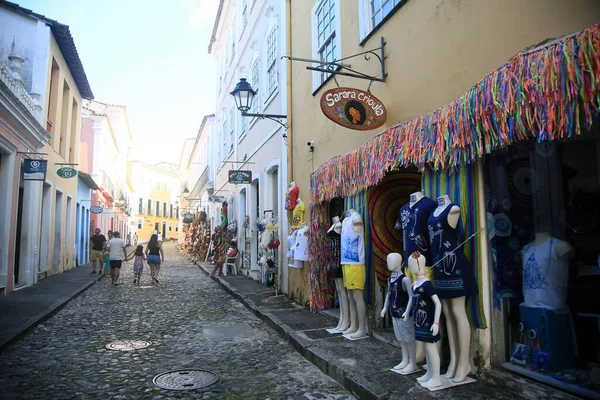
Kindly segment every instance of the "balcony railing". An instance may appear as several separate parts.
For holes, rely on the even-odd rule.
[[[1,60],[0,61],[0,80],[19,100],[31,114],[35,118],[39,121],[42,113],[42,106],[28,93],[23,84],[23,82],[19,75]]]

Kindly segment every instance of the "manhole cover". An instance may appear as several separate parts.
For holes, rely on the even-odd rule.
[[[195,369],[185,369],[166,372],[158,375],[153,379],[153,383],[160,388],[168,390],[193,390],[207,387],[214,384],[218,381],[218,375],[210,371]]]
[[[121,341],[116,341],[108,344],[104,347],[110,350],[131,351],[147,347],[151,345],[151,341],[128,340],[119,340]]]

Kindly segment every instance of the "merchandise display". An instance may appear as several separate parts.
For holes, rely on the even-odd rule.
[[[438,206],[429,217],[428,224],[433,256],[434,280],[435,289],[442,301],[446,324],[446,329],[450,350],[450,362],[445,377],[456,382],[463,382],[471,371],[469,353],[470,347],[471,331],[466,312],[466,296],[477,293],[477,288],[470,263],[464,254],[462,248],[458,247],[460,222],[460,208],[451,202],[447,194],[436,199]]]
[[[436,202],[425,196],[420,191],[410,194],[410,202],[401,208],[395,228],[403,231],[403,241],[404,259],[408,260],[410,256],[414,251],[418,251],[425,257],[427,265],[433,265],[430,244],[428,226],[428,218],[437,206]]]
[[[290,184],[288,190],[286,194],[285,209],[291,211],[293,211],[296,205],[296,202],[299,195],[299,188],[296,184],[295,182],[290,182]]]
[[[402,264],[403,260],[401,255],[397,253],[390,253],[387,258],[387,262],[388,270],[392,273],[388,281],[388,293],[385,300],[384,305],[380,313],[381,317],[384,317],[388,309],[392,315],[393,327],[396,339],[400,343],[402,352],[402,361],[391,369],[395,371],[399,371],[402,374],[409,374],[418,371],[416,360],[416,349],[414,319],[410,313],[405,314],[407,310],[408,304],[413,295],[411,283],[410,279],[405,275],[402,269]]]
[[[295,228],[300,228],[301,226],[304,222],[304,215],[305,207],[304,203],[301,198],[302,197],[298,197],[296,201],[296,205],[293,211],[293,222],[292,227]]]
[[[343,281],[343,270],[341,266],[341,244],[340,242],[342,225],[339,217],[335,216],[332,221],[332,225],[327,232],[327,251],[328,263],[330,267],[339,301],[340,317],[338,324],[335,328],[327,330],[331,333],[339,333],[348,329],[350,325],[350,308],[348,294],[347,290],[344,286]]]

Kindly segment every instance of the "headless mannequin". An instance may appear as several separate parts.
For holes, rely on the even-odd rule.
[[[364,294],[362,289],[348,289],[350,310],[350,327],[342,333],[350,339],[359,339],[367,336],[366,321],[366,307],[364,299]],[[346,217],[351,219],[352,227],[358,232],[363,231],[364,229],[361,216],[353,209],[346,210]]]
[[[417,370],[416,359],[416,342],[413,335],[413,340],[405,341],[397,335],[396,338],[398,342],[400,342],[402,354],[402,362],[392,368],[398,370],[404,374],[408,374]],[[392,280],[394,280],[394,275],[398,275],[396,279],[399,279],[402,268],[402,256],[398,253],[390,253],[387,257],[387,264],[388,270],[392,272]],[[402,289],[408,294],[409,304],[413,296],[410,278],[404,276],[402,279]],[[389,307],[389,297],[386,296],[385,302],[380,314],[383,319]],[[404,321],[408,322],[411,318],[407,313],[403,314]],[[411,320],[410,324],[414,324]]]
[[[466,297],[462,296],[456,298],[442,299],[442,304],[445,311],[446,323],[446,328],[450,351],[450,362],[446,373],[444,377],[452,380],[457,383],[464,381],[467,376],[471,371],[469,355],[471,334],[469,322],[466,313],[465,305]],[[453,228],[457,227],[460,215],[460,208],[454,204],[448,214],[448,224]],[[444,195],[437,199],[438,203],[438,207],[434,212],[434,216],[440,215],[451,203],[450,199],[448,195]]]
[[[557,242],[555,248],[555,253],[558,259],[565,261],[569,259],[572,255],[573,249],[569,243],[565,241],[559,240],[555,238]],[[539,246],[549,241],[553,238],[549,232],[537,232],[535,236],[533,243],[534,246]]]
[[[436,343],[423,342],[427,364],[427,373],[417,379],[421,386],[427,388],[431,388],[441,386],[440,371],[440,359]],[[425,265],[426,261],[424,256],[420,255],[416,258],[412,255],[408,261],[408,267],[410,272],[416,276],[415,283],[425,280]],[[433,323],[430,330],[435,337],[439,332],[439,324],[442,308],[442,304],[437,295],[433,295],[431,298],[435,305],[435,309]],[[410,301],[403,318],[407,320],[412,310],[415,306],[414,299]]]
[[[409,203],[411,208],[420,200],[424,197],[423,193],[419,191],[417,192],[415,192],[410,195],[410,203]]]
[[[334,329],[340,332],[342,332],[348,329],[350,325],[350,308],[347,289],[344,286],[343,282],[343,278],[336,278],[334,279],[336,290],[338,294],[340,309],[340,318],[338,324]],[[332,219],[332,225],[328,231],[328,233],[333,230],[340,235],[342,225],[339,218],[337,216]],[[337,266],[340,268],[342,266]]]

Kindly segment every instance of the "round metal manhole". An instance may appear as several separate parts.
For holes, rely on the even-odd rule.
[[[141,349],[149,346],[152,344],[150,341],[128,340],[119,340],[106,345],[105,348],[110,350],[127,351],[132,351],[137,349]]]
[[[160,388],[168,390],[191,390],[204,388],[215,384],[219,379],[217,374],[209,371],[197,369],[183,369],[166,372],[158,375],[153,379],[153,383]]]

